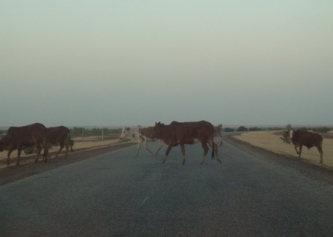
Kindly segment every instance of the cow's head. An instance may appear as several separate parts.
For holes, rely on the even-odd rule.
[[[130,128],[128,127],[124,127],[122,130],[120,137],[121,140],[128,138],[129,138],[130,134]]]
[[[156,123],[155,121],[155,127],[162,127],[164,124],[160,122]]]
[[[153,128],[154,133],[157,137],[158,136],[160,135],[162,131],[161,131],[162,129],[165,125],[162,123],[160,122],[156,123],[155,121],[155,126]]]

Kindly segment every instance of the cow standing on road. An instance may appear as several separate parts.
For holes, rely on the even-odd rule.
[[[323,155],[322,144],[323,140],[322,136],[317,133],[310,132],[298,130],[294,131],[295,130],[291,129],[287,131],[296,151],[299,156],[299,158],[301,157],[302,147],[303,145],[307,147],[309,149],[315,146],[318,150],[320,154],[320,164],[322,164],[323,160]],[[298,152],[297,147],[299,147],[299,151]]]
[[[145,136],[146,135],[141,134],[140,130],[144,129],[143,132],[145,134],[149,136],[151,136],[149,128],[147,131],[144,127],[143,127],[139,125],[138,126],[134,128],[124,127],[122,130],[120,137],[121,140],[128,139],[129,139],[133,142],[137,142],[138,143],[137,147],[137,151],[135,155],[135,157],[137,157],[139,153],[141,146],[141,144],[143,144],[147,151],[153,156],[154,156],[153,152],[149,149],[147,145],[147,141],[152,140],[154,140],[154,138],[150,138]],[[157,154],[162,145],[160,140],[160,146],[156,153]]]
[[[49,144],[54,145],[54,146],[59,144],[60,148],[55,157],[56,158],[57,158],[59,154],[64,147],[66,148],[65,159],[67,158],[69,147],[71,148],[71,151],[73,151],[73,149],[70,143],[71,142],[70,131],[67,127],[63,126],[59,126],[57,127],[50,127],[46,129],[46,143]]]
[[[209,149],[207,143],[213,148],[212,157],[214,157],[214,150],[216,154],[216,160],[220,163],[222,163],[218,156],[218,148],[214,141],[214,126],[210,123],[206,121],[200,121],[198,122],[187,122],[181,123],[177,122],[173,122],[169,125],[165,125],[162,123],[155,123],[154,129],[156,138],[164,141],[168,146],[165,156],[162,162],[164,164],[172,147],[180,145],[183,157],[182,162],[183,166],[185,163],[185,151],[184,144],[193,144],[200,141],[204,151],[203,157],[200,163],[200,165],[204,162],[207,153]]]
[[[25,148],[33,146],[37,148],[37,153],[35,163],[38,161],[42,148],[45,147],[43,156],[45,162],[47,162],[48,150],[46,143],[46,129],[44,125],[39,123],[35,123],[33,124],[20,127],[10,127],[7,132],[7,133],[4,137],[0,139],[0,152],[6,150],[8,151],[7,158],[7,166],[11,165],[10,164],[10,156],[13,150],[18,149],[17,156],[17,160],[16,165],[18,166],[20,162],[20,158],[21,152]]]

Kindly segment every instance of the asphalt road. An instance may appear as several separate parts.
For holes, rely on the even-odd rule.
[[[203,166],[198,164],[201,159],[202,151],[200,144],[185,147],[187,158],[185,165],[181,165],[180,147],[173,148],[165,164],[161,163],[165,150],[164,146],[158,156],[153,158],[143,148],[138,157],[134,158],[136,146],[123,149],[26,178],[0,187],[0,236],[122,236],[296,236],[333,236],[333,176],[323,179],[319,178],[320,169],[307,173],[286,162],[281,163],[268,155],[224,141],[220,151],[221,165],[208,156]],[[152,150],[157,148],[157,143],[148,143]]]

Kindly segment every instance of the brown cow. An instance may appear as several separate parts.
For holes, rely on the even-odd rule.
[[[213,148],[212,157],[214,157],[214,150],[216,153],[216,158],[219,163],[222,163],[218,156],[218,149],[217,145],[213,142],[214,132],[214,126],[210,123],[206,121],[200,121],[198,122],[187,122],[181,123],[177,122],[173,122],[169,125],[165,125],[161,123],[155,123],[154,129],[156,138],[161,139],[168,145],[165,156],[162,163],[165,163],[168,155],[173,146],[177,146],[180,145],[183,157],[182,162],[183,166],[185,163],[185,151],[184,144],[193,144],[200,141],[204,151],[203,157],[200,163],[200,165],[204,162],[207,153],[209,149],[207,143]]]
[[[71,137],[70,136],[70,131],[67,127],[63,126],[59,126],[57,127],[50,127],[46,129],[46,143],[54,145],[54,146],[59,144],[60,148],[55,157],[56,158],[57,158],[59,154],[64,147],[66,148],[65,159],[67,158],[69,146],[70,147],[72,152],[74,150],[70,144]]]
[[[37,148],[37,153],[36,157],[35,162],[37,162],[43,146],[45,147],[43,156],[45,162],[47,162],[48,150],[46,144],[46,129],[44,125],[39,123],[35,123],[33,124],[20,127],[10,127],[7,132],[7,133],[4,137],[0,139],[0,152],[6,150],[8,151],[7,158],[7,166],[11,165],[10,164],[10,155],[14,149],[18,150],[17,156],[17,160],[16,165],[19,166],[21,151],[27,147],[33,146]]]
[[[318,150],[320,154],[320,164],[322,164],[323,160],[323,155],[322,144],[323,140],[322,136],[317,133],[310,132],[298,130],[294,131],[295,130],[291,129],[286,132],[288,133],[291,140],[295,147],[295,149],[300,159],[301,155],[302,149],[303,144],[305,146],[309,149],[313,147],[313,146],[317,147]],[[299,151],[298,152],[297,147],[299,147]]]

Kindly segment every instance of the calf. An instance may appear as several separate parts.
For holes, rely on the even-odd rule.
[[[216,160],[220,163],[222,163],[218,156],[218,149],[217,145],[213,142],[214,134],[214,126],[210,123],[206,121],[201,121],[197,122],[187,122],[181,123],[177,122],[173,122],[169,125],[165,125],[162,123],[155,123],[154,131],[156,138],[163,140],[168,146],[164,159],[162,161],[164,164],[172,147],[180,145],[182,154],[183,155],[182,164],[185,165],[185,151],[184,144],[193,144],[200,141],[204,151],[203,157],[200,162],[200,166],[204,161],[207,153],[209,149],[207,143],[213,148],[212,153],[212,157],[214,157],[214,150],[216,153]]]
[[[320,154],[320,164],[322,164],[323,160],[323,155],[322,144],[323,140],[322,136],[317,133],[310,132],[298,130],[294,131],[293,129],[287,131],[292,142],[295,147],[295,149],[300,158],[301,157],[302,147],[303,145],[307,147],[309,149],[315,146],[318,150]],[[297,147],[299,147],[299,151],[298,152]]]
[[[145,139],[145,143],[150,140],[154,141],[155,139],[156,141],[156,136],[155,134],[154,127],[147,127],[139,129],[140,136],[144,141]],[[159,146],[154,156],[156,156],[162,147],[163,145],[163,141],[161,140],[159,140]]]
[[[151,136],[150,130],[145,130],[142,126],[138,125],[138,126],[134,128],[124,127],[122,130],[120,137],[121,140],[125,139],[129,139],[133,142],[137,142],[138,143],[137,147],[137,151],[135,155],[135,157],[137,157],[139,153],[141,146],[141,144],[143,144],[147,151],[153,156],[154,156],[153,152],[148,148],[147,143],[148,140],[154,140],[145,136]],[[140,129],[142,132],[142,129],[144,129],[143,132],[145,134],[141,134]],[[159,148],[157,152],[155,153],[157,154],[160,148]],[[160,147],[164,144],[160,145]]]
[[[44,125],[39,123],[35,123],[33,124],[20,127],[10,127],[7,132],[7,133],[4,137],[0,139],[0,152],[6,150],[8,151],[7,158],[7,166],[11,165],[10,164],[10,156],[13,150],[18,149],[17,156],[17,160],[16,165],[19,166],[21,151],[26,148],[32,146],[36,147],[37,151],[35,162],[37,162],[43,146],[45,147],[43,156],[45,162],[47,162],[48,150],[46,144],[46,129]]]
[[[65,159],[67,158],[69,147],[71,148],[71,151],[73,151],[73,149],[71,145],[70,144],[71,137],[70,136],[70,131],[67,127],[63,126],[59,126],[57,127],[50,127],[46,129],[46,143],[49,144],[54,145],[54,146],[59,144],[60,148],[55,157],[56,158],[64,147],[66,148]]]

